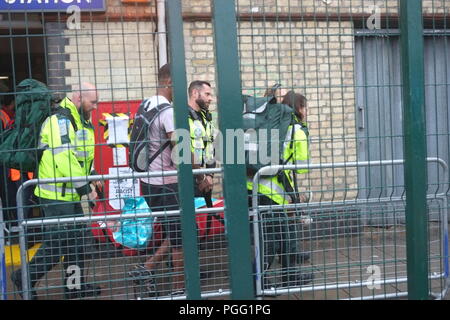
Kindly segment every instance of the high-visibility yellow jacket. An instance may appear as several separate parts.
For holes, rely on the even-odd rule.
[[[68,117],[58,113],[48,117],[41,127],[40,138],[40,147],[45,148],[38,169],[38,179],[69,177],[85,177],[90,174],[95,150],[95,143],[94,128],[91,121],[82,119],[79,111],[70,99],[66,98],[60,103],[60,107],[69,109],[77,128],[75,129]],[[38,184],[35,190],[35,195],[39,197],[53,200],[68,201],[79,201],[81,196],[89,193],[91,190],[88,180],[79,182]]]
[[[191,142],[191,151],[194,156],[194,164],[198,164],[203,167],[207,167],[214,166],[215,162],[214,157],[214,148],[213,144],[214,140],[213,133],[214,135],[214,130],[212,120],[209,112],[204,111],[196,112],[191,108],[189,111],[189,123]]]
[[[307,164],[309,160],[309,145],[308,141],[309,133],[307,125],[305,122],[301,123],[294,115],[294,123],[289,126],[285,140],[282,161],[286,164]],[[281,182],[279,175],[273,176],[261,176],[258,185],[258,193],[266,196],[276,203],[281,205],[290,203],[293,195],[288,193],[286,190],[286,186]],[[293,176],[292,170],[284,170],[282,173],[286,179],[286,183],[289,183],[291,189],[297,192],[294,187]],[[248,177],[247,182],[247,190],[253,190],[253,177]],[[300,174],[308,172],[308,169],[299,169],[295,171]]]

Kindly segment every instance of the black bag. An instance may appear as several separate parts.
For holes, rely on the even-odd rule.
[[[141,104],[138,109],[131,132],[129,150],[129,160],[130,168],[137,172],[147,172],[148,167],[161,152],[170,145],[170,141],[168,141],[160,147],[160,149],[149,159],[149,144],[148,135],[149,129],[153,122],[160,113],[165,110],[172,107],[172,105],[165,103],[161,104],[150,110],[146,111],[150,103],[150,99],[146,99]]]

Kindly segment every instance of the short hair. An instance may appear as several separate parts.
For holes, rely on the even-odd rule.
[[[189,86],[188,91],[190,97],[195,89],[199,90],[203,88],[203,85],[207,85],[207,86],[211,87],[211,85],[209,82],[200,80],[196,80],[192,82],[191,82]]]
[[[72,99],[78,99],[77,97],[79,96],[81,102],[82,97],[88,92],[93,91],[97,94],[98,94],[96,87],[94,84],[87,82],[82,82],[80,83],[76,83],[72,85]]]
[[[83,82],[79,83],[76,83],[72,85],[72,92],[78,92],[81,94],[84,92],[88,91],[92,91],[97,90],[94,84],[87,82]]]
[[[292,90],[289,90],[285,95],[282,101],[282,104],[285,104],[290,106],[296,110],[298,110],[303,107],[307,107],[307,98],[302,95]]]
[[[170,64],[168,63],[164,65],[158,70],[158,82],[161,83],[165,82],[169,79],[171,79],[171,75]]]

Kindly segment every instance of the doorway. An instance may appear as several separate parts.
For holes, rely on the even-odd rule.
[[[47,74],[46,61],[46,50],[45,39],[42,28],[28,28],[21,26],[13,28],[2,25],[0,29],[0,81],[11,90],[14,90],[16,85],[21,81],[27,78],[33,78],[42,82],[46,83]]]

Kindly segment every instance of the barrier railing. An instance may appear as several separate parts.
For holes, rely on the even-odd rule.
[[[268,296],[326,290],[362,288],[368,283],[356,280],[348,281],[341,283],[314,283],[314,285],[271,289],[264,288],[262,277],[263,273],[261,263],[265,244],[260,233],[262,221],[258,218],[268,210],[286,210],[295,209],[302,210],[307,213],[317,209],[332,208],[350,208],[354,206],[389,203],[401,203],[406,200],[404,196],[366,199],[348,199],[336,201],[300,203],[277,206],[258,206],[257,191],[255,187],[252,198],[253,206],[249,214],[252,219],[256,268],[255,278],[256,282],[256,292],[258,296]],[[84,177],[30,180],[24,183],[19,189],[17,197],[19,223],[18,227],[21,261],[21,267],[24,298],[30,299],[30,288],[27,265],[26,227],[79,222],[83,223],[99,221],[119,220],[126,218],[121,214],[106,214],[77,217],[38,219],[28,220],[24,218],[23,192],[26,188],[37,184],[45,183],[108,180],[176,175],[177,171],[165,171],[167,172],[136,173],[119,176],[115,175],[100,175]],[[430,294],[435,298],[441,298],[446,294],[449,283],[448,274],[448,245],[445,241],[448,237],[448,215],[447,194],[429,194],[427,200],[436,199],[442,203],[440,210],[440,257],[444,272],[435,272],[430,275],[430,280],[439,279],[445,279],[445,288],[440,292]],[[278,166],[269,166],[261,169],[254,177],[255,184],[259,178],[265,172],[273,172],[273,170],[318,169],[396,165],[404,164],[404,160],[387,160],[385,161],[375,161],[321,164]],[[175,216],[180,214],[180,209],[161,212],[157,211],[150,213],[137,213],[125,216],[127,218],[137,218],[165,216]],[[398,292],[379,295],[362,296],[356,299],[382,299],[406,296],[408,292]],[[408,277],[396,275],[394,277],[381,279],[377,282],[385,285],[405,283]],[[202,298],[207,298],[230,295],[230,290],[224,288],[213,292],[206,292],[201,294]],[[442,159],[429,157],[426,161],[438,163],[444,170],[443,179],[448,182],[448,166]],[[219,168],[194,170],[194,174],[213,173],[219,173],[223,171]],[[205,209],[197,209],[195,213],[216,213],[222,211],[226,208],[209,208]],[[398,260],[388,261],[379,260],[380,263],[388,264],[405,263],[406,259]],[[323,265],[325,271],[340,268],[337,264]],[[183,299],[187,296],[180,295],[175,297],[164,297],[161,299]],[[350,274],[352,266],[345,266]],[[360,264],[360,269],[369,262],[365,262]]]
[[[33,219],[31,222],[24,218],[23,192],[27,188],[39,184],[53,183],[99,181],[135,178],[164,177],[177,175],[177,171],[158,171],[160,172],[140,173],[136,173],[124,174],[120,176],[116,175],[94,175],[86,177],[70,177],[51,179],[35,179],[29,180],[22,184],[18,190],[17,194],[18,224],[17,230],[19,233],[19,241],[21,262],[22,287],[24,300],[30,299],[30,286],[28,274],[26,236],[25,231],[27,227],[67,223],[74,223],[79,222],[83,223],[90,222],[124,219],[123,215],[119,214],[88,216],[78,217]],[[145,213],[140,213],[130,214],[125,217],[128,219],[133,218],[137,218],[180,215],[181,210],[168,211]],[[202,174],[222,173],[222,168],[215,168],[211,169],[199,169],[193,170],[193,175]],[[215,213],[223,211],[225,207],[221,208],[211,208],[199,209],[194,212],[198,213]]]
[[[402,202],[406,200],[406,196],[365,199],[350,199],[335,201],[308,203],[299,203],[283,205],[259,206],[258,199],[257,188],[253,188],[251,215],[256,223],[253,224],[253,230],[255,247],[256,265],[256,292],[258,296],[282,295],[281,294],[337,289],[342,289],[361,288],[367,284],[362,281],[356,280],[352,284],[350,280],[345,283],[327,284],[320,285],[316,283],[310,286],[295,287],[291,287],[279,289],[272,288],[268,289],[264,289],[262,264],[264,249],[264,241],[261,241],[261,237],[260,230],[262,229],[258,222],[261,222],[262,212],[269,210],[287,210],[291,209],[302,210],[305,212],[311,212],[314,208],[318,208],[322,210],[327,207],[335,209],[337,207],[348,207],[354,205],[364,205],[385,203]],[[299,165],[281,165],[267,166],[259,170],[253,179],[253,185],[256,186],[261,176],[270,175],[279,170],[288,170],[307,169],[311,170],[377,166],[396,165],[404,164],[405,160],[388,160],[356,162],[334,163]],[[427,200],[437,199],[442,201],[440,243],[441,256],[444,272],[431,274],[429,278],[434,279],[445,278],[445,287],[440,293],[430,293],[434,298],[441,298],[445,296],[449,284],[448,273],[448,215],[447,194],[432,194],[427,196]],[[427,158],[427,162],[435,162],[443,168],[443,180],[448,182],[448,165],[441,158]],[[401,293],[366,296],[358,299],[369,299],[388,298],[405,296],[409,293]],[[378,279],[378,283],[387,284],[393,283],[397,284],[407,282],[407,277],[390,279]]]

